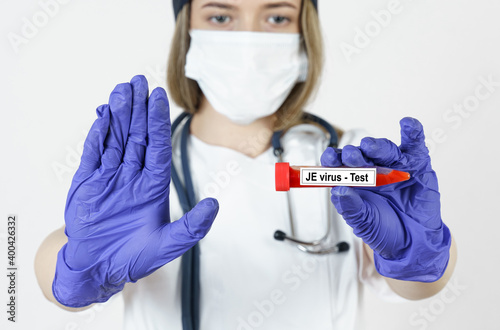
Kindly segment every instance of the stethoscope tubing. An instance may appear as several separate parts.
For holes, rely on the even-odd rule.
[[[200,281],[199,283],[200,275],[199,245],[197,244],[182,255],[181,264],[182,279],[181,288],[181,294],[182,324],[184,330],[199,330],[200,323],[199,321]],[[182,112],[172,124],[171,132],[173,138],[174,133],[179,125],[187,118],[186,122],[182,129],[180,139],[181,162],[184,184],[182,182],[176,167],[172,160],[171,167],[171,173],[172,181],[176,189],[179,200],[184,213],[189,212],[196,204],[194,189],[189,164],[189,158],[187,150],[187,146],[190,127],[192,116],[186,112]],[[283,231],[275,231],[275,238],[278,240],[287,240],[296,244],[298,248],[302,251],[313,254],[318,254],[339,253],[349,250],[349,245],[345,242],[341,242],[334,246],[326,248],[321,246],[327,241],[330,225],[328,222],[327,232],[321,239],[310,242],[305,241],[295,238],[293,216],[290,207],[291,203],[289,191],[287,198],[289,209],[290,227],[292,232],[291,236],[287,236]],[[327,122],[323,119],[309,113],[304,113],[303,118],[308,121],[318,124],[328,132],[329,136],[329,147],[338,147],[338,137],[334,128]],[[282,156],[284,151],[280,140],[285,131],[278,131],[273,133],[271,141],[273,148],[274,155],[277,157],[278,161],[282,161]]]

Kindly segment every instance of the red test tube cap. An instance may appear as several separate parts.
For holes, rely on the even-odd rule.
[[[288,162],[279,162],[275,164],[275,179],[276,191],[289,191],[290,189],[290,174],[289,169],[290,167]]]

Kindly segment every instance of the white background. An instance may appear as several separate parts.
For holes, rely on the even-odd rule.
[[[423,301],[404,304],[389,304],[367,291],[363,314],[369,329],[500,329],[498,232],[499,174],[498,138],[500,86],[495,86],[489,96],[474,104],[475,90],[481,85],[480,76],[500,82],[500,2],[495,0],[399,1],[399,12],[393,15],[389,24],[377,32],[371,12],[388,8],[389,0],[328,1],[320,0],[320,12],[327,48],[327,64],[321,88],[315,101],[307,108],[345,129],[363,127],[377,137],[387,137],[399,143],[399,120],[405,116],[414,116],[424,123],[432,151],[433,165],[438,174],[442,196],[442,216],[454,234],[459,250],[459,259],[453,283],[444,293]],[[136,74],[144,74],[149,77],[151,88],[164,85],[166,62],[174,24],[170,1],[78,0],[57,2],[57,12],[47,19],[39,2],[34,0],[15,1],[1,0],[0,7],[1,130],[0,211],[0,263],[6,267],[6,220],[8,214],[18,214],[19,307],[17,325],[8,324],[9,329],[119,329],[121,321],[121,302],[118,297],[110,304],[78,314],[62,311],[44,299],[34,277],[33,262],[37,247],[49,233],[62,225],[66,194],[79,159],[79,147],[95,117],[95,107],[104,103],[115,84],[128,81]],[[341,44],[354,44],[357,29],[372,28],[368,44],[348,59],[341,50]],[[5,329],[6,276],[0,276],[0,328]],[[453,122],[442,117],[456,105],[468,102],[470,110]],[[8,38],[14,34],[27,39],[15,48]],[[23,30],[27,20],[40,26],[33,31]]]

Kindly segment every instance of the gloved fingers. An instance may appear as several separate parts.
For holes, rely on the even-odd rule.
[[[338,167],[343,165],[342,162],[342,149],[332,148],[333,147],[328,147],[323,153],[321,157],[321,164],[322,166],[331,167]]]
[[[206,198],[198,203],[194,208],[177,221],[167,224],[162,229],[159,252],[161,256],[173,256],[167,259],[171,260],[181,255],[193,246],[207,234],[211,227],[215,219],[219,209],[219,205],[217,200],[212,198]]]
[[[401,131],[401,150],[406,153],[416,155],[428,155],[428,150],[425,144],[425,136],[423,126],[418,120],[410,117],[405,117],[400,121]]]
[[[98,117],[93,124],[86,138],[82,155],[80,165],[74,177],[86,178],[87,177],[100,167],[102,154],[104,149],[104,141],[108,132],[110,121],[110,114],[109,105],[105,104],[97,108],[96,112]]]
[[[378,139],[367,137],[362,139],[360,146],[360,148],[363,154],[372,161],[375,165],[388,167],[403,166],[407,164],[407,160],[401,151],[398,146],[391,141],[384,138]]]
[[[102,159],[102,166],[106,169],[116,169],[121,164],[128,135],[131,117],[132,95],[132,90],[129,83],[124,83],[116,86],[109,98],[109,104],[111,112],[110,124],[110,128],[104,144],[104,153]]]
[[[359,148],[351,145],[346,145],[342,150],[342,163],[347,166],[352,167],[372,166],[374,164],[369,159],[365,158],[365,157]]]
[[[132,141],[141,145],[147,146],[146,137],[147,139],[147,109],[148,87],[148,83],[145,77],[141,75],[134,76],[130,83],[132,90],[132,114],[129,132],[128,141]]]
[[[147,144],[147,107],[148,87],[148,83],[145,77],[141,75],[133,77],[130,83],[132,88],[132,112],[128,138],[126,143],[125,152],[123,159],[125,165],[138,170],[142,169],[144,162],[145,152]]]
[[[171,141],[171,127],[169,105],[168,99],[164,88],[155,88],[151,94],[148,104],[148,145],[146,150],[145,163],[145,169],[151,173],[158,175],[166,179],[170,179],[170,165],[172,152]]]
[[[355,189],[348,187],[332,187],[332,193],[331,200],[338,212],[351,227],[359,229],[358,227],[361,225],[368,225],[368,218],[369,210],[366,204],[359,194],[357,193]]]

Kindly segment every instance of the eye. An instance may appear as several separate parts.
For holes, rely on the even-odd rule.
[[[269,17],[268,22],[272,23],[273,24],[280,25],[290,21],[290,19],[284,16],[275,15],[277,16],[273,16]]]
[[[210,21],[217,24],[224,24],[229,22],[230,20],[229,16],[221,15],[218,15],[210,17]]]

